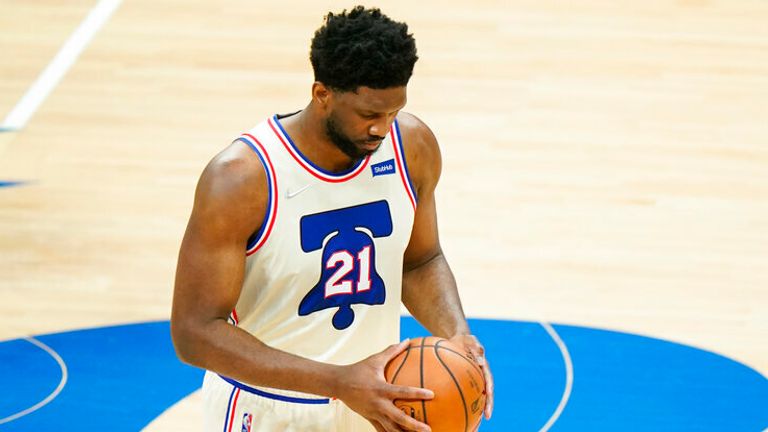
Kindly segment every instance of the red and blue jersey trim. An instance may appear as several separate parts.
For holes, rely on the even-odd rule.
[[[411,181],[407,166],[405,154],[402,144],[402,140],[398,121],[396,119],[390,128],[394,150],[396,157],[395,159],[402,182],[414,210],[416,211],[418,200],[415,190]]]
[[[272,230],[276,217],[278,205],[278,190],[276,174],[270,158],[262,144],[251,134],[245,133],[240,136],[237,140],[244,142],[257,154],[266,172],[268,183],[268,200],[266,213],[261,226],[254,236],[249,240],[246,250],[246,255],[249,256],[256,252],[266,241]]]
[[[251,387],[230,378],[220,375],[219,377],[233,386],[233,389],[242,390],[252,394],[270,399],[292,403],[316,405],[329,404],[331,399],[325,398],[303,398],[286,396],[272,393]]]
[[[232,324],[236,326],[239,324],[239,319],[236,311],[233,307],[233,309],[228,318],[229,322],[230,320]]]
[[[357,164],[348,170],[339,173],[328,171],[318,166],[311,161],[301,152],[287,133],[279,121],[277,115],[268,119],[268,124],[283,145],[295,161],[308,172],[315,177],[326,182],[337,183],[343,182],[354,178],[364,170],[370,161],[370,155],[363,159],[357,162]]]
[[[240,392],[240,389],[234,386],[228,402],[224,425],[223,432],[231,432],[234,421],[234,417],[239,396]]]

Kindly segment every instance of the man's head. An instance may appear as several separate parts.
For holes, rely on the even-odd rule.
[[[376,150],[378,144],[385,136],[398,111],[406,104],[406,86],[412,74],[417,57],[415,42],[406,24],[393,21],[376,9],[367,9],[360,6],[340,14],[329,13],[323,26],[317,30],[311,44],[310,58],[314,71],[313,99],[319,104],[323,112],[326,132],[329,138],[340,150],[353,159],[359,159]]]
[[[346,10],[339,14],[328,13],[324,25],[316,31],[311,44],[310,58],[314,71],[315,79],[335,91],[355,91],[362,86],[374,89],[382,89],[406,86],[412,74],[417,57],[415,41],[412,35],[408,33],[408,24],[393,21],[378,9],[366,9],[360,5],[348,12]]]

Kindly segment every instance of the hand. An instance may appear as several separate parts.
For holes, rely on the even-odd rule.
[[[410,341],[406,340],[398,344],[392,345],[383,351],[367,358],[357,363],[341,367],[338,380],[337,398],[343,401],[348,407],[362,416],[372,423],[378,432],[395,432],[406,431],[431,432],[431,427],[412,418],[396,407],[393,401],[397,399],[431,399],[435,396],[432,391],[415,387],[398,386],[387,383],[384,374],[384,370],[389,361],[405,350]]]
[[[473,356],[483,371],[485,379],[486,389],[486,405],[484,410],[485,418],[490,420],[493,409],[493,396],[494,388],[492,375],[487,361],[484,354],[485,352],[484,348],[479,342],[475,336],[460,334],[449,339],[450,342],[462,347]]]

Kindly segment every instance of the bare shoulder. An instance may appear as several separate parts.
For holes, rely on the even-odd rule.
[[[403,146],[411,178],[417,189],[417,194],[425,188],[430,189],[434,188],[440,176],[442,164],[440,149],[436,138],[433,132],[423,121],[413,114],[405,112],[400,112],[397,118],[400,129]]]
[[[202,219],[214,231],[234,230],[233,234],[249,235],[258,228],[265,212],[267,200],[268,188],[266,173],[256,154],[244,143],[236,141],[223,150],[210,161],[201,174],[196,190],[193,217]]]
[[[413,114],[405,112],[400,112],[397,118],[403,140],[403,144],[406,149],[414,152],[416,156],[430,156],[434,153],[439,154],[439,148],[436,137],[426,123]]]

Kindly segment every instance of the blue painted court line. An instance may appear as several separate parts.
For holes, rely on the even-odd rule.
[[[657,339],[617,332],[564,325],[552,325],[570,354],[573,366],[573,392],[550,430],[558,431],[763,431],[768,425],[768,380],[759,373],[740,363],[714,353]],[[34,413],[0,426],[3,431],[49,430],[52,423],[58,431],[102,430],[133,431],[143,428],[166,409],[201,386],[203,371],[181,364],[176,358],[170,338],[168,322],[154,322],[76,331],[37,337],[60,355],[67,367],[69,379],[58,397]],[[492,420],[481,423],[482,432],[539,431],[554,414],[562,398],[566,382],[566,369],[563,355],[552,336],[540,323],[472,319],[469,324],[485,346],[496,384],[496,405]],[[52,357],[23,339],[0,342],[0,420],[47,397],[61,380],[61,370]],[[402,337],[416,337],[428,334],[412,318],[402,318]]]
[[[768,379],[749,367],[717,354],[687,346],[652,338],[611,331],[563,325],[552,325],[567,347],[573,363],[573,390],[561,415],[553,425],[550,431],[666,431],[759,432],[768,427]],[[565,386],[565,368],[558,348],[540,324],[536,323],[470,319],[471,328],[485,346],[494,377],[496,389],[494,414],[491,420],[481,424],[480,431],[539,431],[556,408]],[[403,318],[402,337],[416,337],[426,335],[426,331],[411,318]]]
[[[556,328],[571,352],[575,373],[573,393],[568,406],[553,430],[626,431],[761,431],[768,427],[768,380],[756,371],[740,363],[714,353],[658,339],[616,332],[579,327],[558,325]]]
[[[27,183],[23,181],[0,181],[0,188],[8,187],[21,186]]]
[[[538,431],[548,420],[557,407],[565,384],[565,369],[559,349],[539,323],[484,320],[473,320],[469,321],[472,329],[486,349],[486,355],[494,377],[495,389],[495,405],[492,419],[481,423],[480,431]],[[428,335],[427,331],[412,318],[406,317],[401,320],[401,336],[411,338]]]
[[[39,348],[26,340],[19,339],[6,342],[1,345],[0,356],[0,381],[3,385],[0,391],[0,420],[34,406],[54,391],[61,380],[62,373],[55,359]]]
[[[201,386],[202,371],[182,364],[176,357],[171,341],[169,323],[165,321],[84,330],[41,336],[37,338],[57,352],[68,366],[69,380],[58,397],[36,412],[1,426],[2,430],[26,431],[35,430],[80,431],[92,430],[135,431],[140,430],[169,407]],[[45,397],[59,380],[59,368],[47,358],[16,340],[0,344],[0,356],[3,366],[0,370],[0,409],[0,419],[15,413],[19,408]],[[18,392],[22,392],[23,397],[17,397]]]

